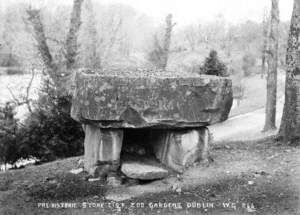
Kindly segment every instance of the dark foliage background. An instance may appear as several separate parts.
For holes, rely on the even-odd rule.
[[[14,112],[13,108],[7,108],[1,121],[1,127],[7,131],[5,132],[0,132],[0,158],[2,162],[13,164],[18,160],[22,158],[24,159],[33,157],[43,162],[54,160],[58,158],[62,158],[80,155],[83,153],[83,137],[84,135],[81,126],[70,117],[70,104],[71,97],[66,95],[58,95],[57,91],[49,88],[44,95],[41,95],[35,109],[31,112],[29,117],[21,124],[16,120],[14,118]],[[1,112],[4,112],[4,107]]]

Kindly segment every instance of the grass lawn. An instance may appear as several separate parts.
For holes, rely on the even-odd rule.
[[[256,74],[256,75],[244,78],[241,80],[242,84],[243,85],[245,90],[243,99],[241,100],[239,105],[237,106],[233,106],[231,110],[230,115],[231,117],[234,116],[254,111],[261,108],[264,108],[266,104],[266,78],[261,78],[259,74]],[[283,101],[284,93],[285,82],[285,78],[284,71],[280,70],[278,74],[277,87],[277,101]],[[234,77],[233,78],[233,85],[235,85],[241,81]]]
[[[166,192],[147,195],[117,203],[105,200],[104,193],[111,188],[103,185],[101,181],[87,182],[84,174],[72,175],[68,171],[76,167],[80,157],[70,158],[36,166],[30,166],[23,169],[9,171],[0,173],[0,214],[79,214],[250,214],[299,214],[300,210],[299,200],[300,186],[300,148],[286,146],[271,140],[266,140],[262,142],[238,142],[214,146],[212,151],[213,163],[207,168],[216,171],[216,175],[209,176],[206,182],[193,188],[185,187],[180,193],[170,190]],[[76,203],[76,208],[69,209],[46,208],[51,206],[41,203],[55,203],[57,208],[61,202],[68,203]],[[243,171],[243,167],[254,165],[255,170]],[[197,166],[193,168],[190,172],[197,171]],[[230,167],[230,171],[225,171],[225,167]],[[187,176],[182,180],[188,180]]]

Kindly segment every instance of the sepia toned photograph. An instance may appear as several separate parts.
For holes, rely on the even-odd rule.
[[[49,0],[0,0],[0,215],[157,215],[186,215],[300,215],[300,0]]]

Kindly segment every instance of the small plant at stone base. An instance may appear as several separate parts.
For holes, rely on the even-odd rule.
[[[225,64],[219,60],[217,52],[215,50],[211,50],[208,57],[205,60],[203,66],[200,67],[200,74],[213,75],[225,77],[229,76],[228,73],[227,68]]]

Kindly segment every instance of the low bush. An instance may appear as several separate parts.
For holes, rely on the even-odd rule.
[[[58,158],[62,158],[81,155],[83,152],[83,137],[84,135],[80,124],[74,121],[70,116],[70,108],[71,100],[70,96],[61,96],[51,94],[53,95],[47,95],[41,96],[38,105],[38,107],[30,116],[25,122],[25,127],[19,129],[19,136],[22,137],[19,141],[21,153],[23,155],[32,156],[43,161],[50,161]]]
[[[12,164],[17,161],[19,156],[17,152],[18,150],[17,142],[17,138],[18,122],[15,118],[15,110],[14,112],[15,107],[13,103],[9,102],[8,102],[2,107],[0,107],[0,164],[3,163],[8,163]]]
[[[13,108],[4,114],[7,119],[0,121],[0,161],[3,163],[8,163],[13,164],[18,160],[22,158],[25,159],[34,157],[42,162],[51,161],[60,158],[64,158],[83,154],[83,139],[84,135],[80,124],[73,120],[70,116],[71,96],[61,95],[53,89],[41,96],[36,105],[36,106],[25,121],[21,125],[14,118]],[[10,116],[10,120],[6,117]]]

